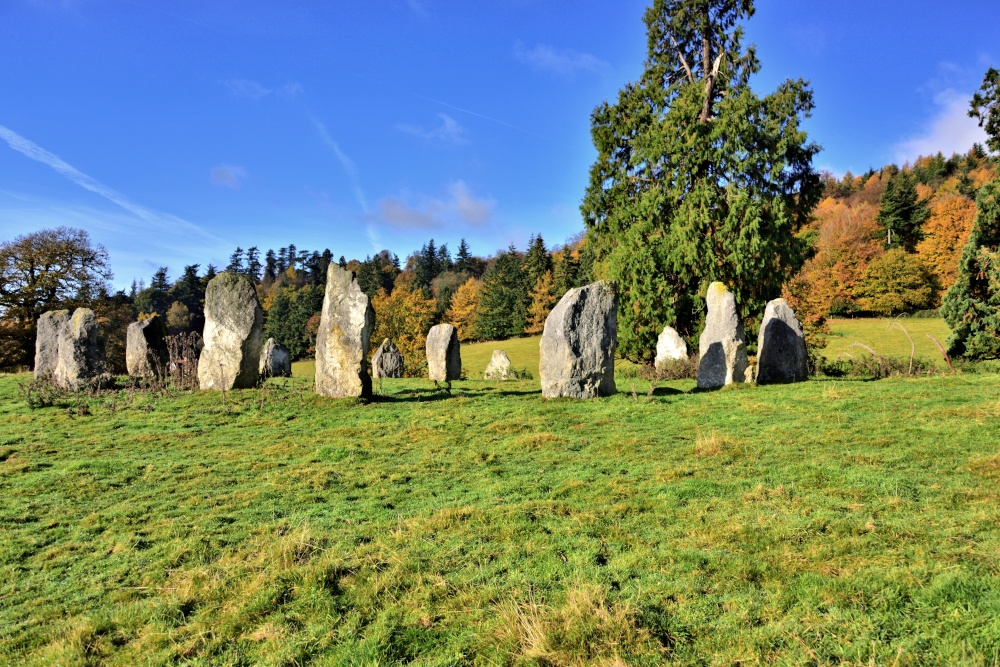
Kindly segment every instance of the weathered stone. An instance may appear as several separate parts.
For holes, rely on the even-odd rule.
[[[103,372],[104,360],[99,338],[99,330],[96,315],[92,310],[85,308],[78,308],[60,330],[58,349],[58,359],[53,375],[54,382],[59,386],[72,391],[78,391],[85,388]]]
[[[757,384],[786,383],[808,379],[808,356],[802,328],[795,315],[783,298],[768,302],[758,337],[757,372]]]
[[[66,310],[44,312],[37,322],[36,333],[36,348],[34,370],[34,377],[39,378],[53,378],[58,363],[59,341],[63,331],[70,321],[70,312]]]
[[[126,367],[129,375],[135,377],[142,377],[149,376],[162,371],[168,362],[168,351],[166,342],[167,330],[162,318],[156,314],[140,322],[134,322],[127,327],[126,352]]]
[[[403,377],[404,369],[404,357],[397,347],[390,339],[386,338],[382,343],[375,353],[372,359],[373,378],[399,378]]]
[[[547,318],[540,343],[540,375],[543,397],[548,398],[569,397],[586,399],[615,393],[614,358],[617,341],[617,320],[618,300],[615,284],[606,282],[598,282],[585,287],[572,289],[565,294]]]
[[[375,326],[375,314],[368,297],[361,289],[353,272],[331,265],[328,270],[327,283],[316,347],[315,389],[318,394],[331,397],[370,397],[373,389],[367,361],[371,333]]]
[[[706,325],[699,341],[700,357],[698,375],[698,387],[702,389],[719,388],[732,383],[744,383],[748,362],[746,348],[746,340],[742,323],[737,312],[733,294],[721,282],[714,282],[708,287]]]
[[[255,387],[259,379],[259,365],[263,336],[263,313],[254,287],[249,278],[243,275],[227,272],[218,275],[208,283],[205,298],[205,311],[204,346],[198,364],[199,386],[204,390],[226,390]]]
[[[673,361],[684,360],[688,359],[688,351],[686,343],[672,327],[666,326],[663,330],[658,338],[654,366],[658,369],[662,368]]]
[[[494,350],[492,354],[491,360],[484,373],[484,379],[489,380],[508,380],[511,370],[511,362],[506,352],[499,350]]]
[[[280,344],[273,338],[269,338],[264,344],[261,351],[259,367],[259,373],[262,378],[279,377],[291,377],[291,362],[289,350]]]
[[[460,379],[462,364],[461,360],[460,345],[455,327],[450,324],[440,324],[431,328],[427,336],[426,345],[426,353],[430,380],[437,382],[449,382]]]

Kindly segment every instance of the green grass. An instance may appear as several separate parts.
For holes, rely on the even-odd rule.
[[[946,345],[950,331],[943,319],[887,319],[833,319],[828,322],[833,335],[828,337],[828,345],[820,353],[830,361],[847,354],[854,356],[865,355],[869,353],[855,344],[860,343],[874,349],[879,355],[892,357],[909,358],[911,351],[910,341],[900,326],[904,328],[912,338],[916,357],[930,361],[944,363],[941,353],[935,344],[927,335],[933,335],[942,345]]]
[[[1000,376],[958,374],[874,382],[827,381],[696,393],[689,381],[660,386],[650,398],[625,394],[593,401],[541,400],[536,382],[458,382],[450,398],[421,380],[386,381],[381,399],[370,403],[316,398],[305,380],[271,381],[263,391],[102,396],[29,411],[17,391],[23,375],[0,378],[0,665],[707,665],[711,664],[996,665],[1000,630]]]

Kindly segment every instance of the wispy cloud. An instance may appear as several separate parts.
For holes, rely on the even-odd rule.
[[[549,45],[539,44],[530,49],[519,41],[514,44],[514,55],[517,60],[537,70],[561,76],[571,77],[579,72],[592,73],[600,73],[610,69],[610,64],[588,53],[580,52],[570,49],[560,49]]]
[[[270,88],[252,80],[246,79],[233,79],[223,81],[222,84],[228,88],[234,97],[257,101],[272,95],[287,98],[293,98],[302,93],[304,89],[300,83],[292,81],[278,87]]]
[[[480,227],[487,225],[493,218],[497,202],[493,198],[475,196],[464,181],[458,180],[448,186],[446,198],[424,196],[412,197],[404,196],[387,198],[380,201],[376,212],[366,218],[372,221],[376,221],[398,229],[430,229],[456,225]]]
[[[248,176],[248,172],[243,167],[232,165],[224,164],[211,168],[209,176],[212,184],[237,190],[241,189],[242,181]]]
[[[349,178],[356,201],[364,213],[368,213],[369,210],[366,197],[360,185],[360,181],[356,165],[343,151],[330,134],[325,125],[319,120],[314,117],[311,120],[318,131],[325,145],[332,150]]]
[[[979,127],[976,120],[968,117],[970,93],[961,93],[951,88],[939,92],[934,96],[935,110],[933,117],[927,122],[920,132],[897,143],[894,147],[895,159],[900,162],[911,162],[920,156],[928,156],[941,152],[946,155],[967,152],[974,143],[985,143],[986,135],[983,129]]]
[[[429,129],[407,124],[397,124],[396,129],[403,132],[431,142],[437,141],[459,145],[468,143],[467,130],[463,126],[450,116],[439,112],[438,117],[441,122],[438,127]]]
[[[428,14],[426,9],[423,3],[419,0],[406,0],[406,4],[409,9],[415,14],[422,18],[427,18]]]

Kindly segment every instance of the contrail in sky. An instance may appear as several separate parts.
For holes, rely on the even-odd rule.
[[[350,179],[353,191],[357,201],[365,214],[369,213],[369,210],[366,198],[360,184],[356,166],[352,160],[342,151],[338,144],[332,137],[323,123],[315,117],[310,117],[314,125],[319,132],[324,142],[335,154]]]

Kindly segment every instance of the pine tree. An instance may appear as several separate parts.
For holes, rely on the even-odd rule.
[[[276,277],[285,272],[288,267],[287,249],[283,247],[278,250],[276,265]]]
[[[529,290],[533,289],[540,278],[547,272],[551,271],[553,267],[552,263],[552,259],[547,250],[541,235],[531,237],[525,257],[523,270],[524,270],[526,283]]]
[[[255,246],[248,249],[246,253],[246,267],[245,272],[255,286],[261,281],[262,266],[259,260],[259,249]]]
[[[987,72],[980,90],[974,95],[969,112],[970,117],[978,119],[979,124],[986,132],[988,136],[987,144],[992,151],[1000,153],[1000,71],[991,67]]]
[[[341,255],[338,262],[338,266],[343,269],[347,269],[347,262],[344,256],[342,255]]]
[[[456,257],[454,266],[454,270],[458,273],[464,273],[469,272],[470,268],[469,263],[471,256],[469,247],[464,237],[460,242]]]
[[[880,199],[880,210],[876,219],[883,228],[888,248],[900,247],[912,253],[923,236],[922,229],[929,215],[929,208],[927,202],[919,199],[916,187],[916,180],[910,172],[901,171],[889,180]]]
[[[194,331],[201,332],[204,326],[204,308],[205,286],[198,274],[199,264],[185,266],[181,278],[171,287],[171,298],[185,306],[189,317],[188,328]]]
[[[418,286],[424,290],[425,296],[430,295],[430,285],[439,272],[437,248],[432,238],[427,244],[423,245],[417,257],[417,261],[415,271],[415,275]]]
[[[483,276],[474,335],[483,340],[499,340],[522,335],[525,327],[527,298],[523,272],[521,267],[522,259],[512,244],[506,252],[500,252]]]
[[[278,272],[277,267],[277,261],[276,256],[273,250],[269,249],[266,254],[262,280],[263,284],[268,288],[275,281]]]
[[[525,332],[529,334],[538,334],[543,332],[546,319],[556,303],[555,288],[552,271],[546,271],[537,281],[530,294],[530,306],[528,310],[528,319]]]
[[[244,250],[238,246],[231,256],[226,269],[227,272],[241,274],[245,273],[244,258]]]
[[[565,293],[576,286],[576,280],[578,263],[568,245],[561,250],[554,268],[553,276],[554,280],[554,291],[557,299],[562,297]]]

